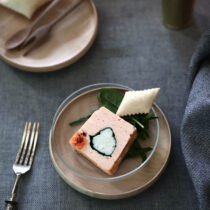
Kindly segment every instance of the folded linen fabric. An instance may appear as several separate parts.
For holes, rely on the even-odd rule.
[[[51,0],[0,0],[0,4],[4,6],[21,14],[27,17],[27,18],[31,18],[34,13],[37,9]]]
[[[192,179],[197,195],[199,203],[200,209],[210,209],[210,29],[203,34],[193,55],[190,63],[189,74],[189,80],[190,82],[189,87],[190,91],[189,96],[182,123],[181,132],[181,139],[182,149],[188,169]]]

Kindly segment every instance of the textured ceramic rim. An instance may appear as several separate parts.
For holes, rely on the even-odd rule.
[[[74,92],[65,99],[58,108],[53,118],[53,122],[51,127],[50,134],[51,137],[50,140],[56,153],[56,154],[63,164],[69,169],[76,174],[84,178],[91,179],[89,180],[109,181],[113,181],[120,180],[124,178],[126,178],[143,168],[150,159],[154,153],[157,147],[159,139],[159,122],[158,118],[155,119],[157,128],[157,132],[156,136],[155,143],[151,152],[148,156],[146,160],[136,168],[129,172],[119,176],[111,177],[104,178],[91,176],[83,174],[74,169],[65,162],[60,155],[56,148],[55,144],[54,135],[53,136],[55,126],[57,121],[60,114],[72,100],[76,97],[89,91],[105,87],[106,88],[121,88],[127,90],[133,90],[133,89],[126,86],[120,84],[110,83],[99,83],[97,84],[89,85],[78,90]],[[155,116],[157,117],[156,113],[153,107],[152,106],[152,110]]]
[[[96,18],[96,22],[95,29],[91,38],[89,41],[80,52],[73,57],[63,62],[58,63],[54,65],[41,67],[37,67],[25,66],[21,64],[19,64],[10,59],[6,56],[5,56],[0,53],[0,58],[10,65],[20,70],[25,71],[37,73],[48,72],[59,70],[72,64],[79,60],[80,58],[84,56],[93,44],[97,34],[98,28],[98,17],[97,10],[93,1],[91,0],[90,2],[93,9],[93,12]]]

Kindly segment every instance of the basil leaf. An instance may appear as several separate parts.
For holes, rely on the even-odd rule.
[[[123,97],[122,93],[116,90],[107,88],[103,88],[99,90],[97,95],[99,103],[103,106],[105,107],[114,113],[116,113],[121,102],[123,98]]]

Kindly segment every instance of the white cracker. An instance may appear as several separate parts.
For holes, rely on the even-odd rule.
[[[149,113],[151,109],[152,105],[160,90],[160,88],[154,88],[145,90],[137,91],[128,91],[126,92],[122,101],[118,109],[117,114],[117,115],[122,116],[138,114]]]
[[[31,18],[33,14],[37,9],[51,0],[0,0],[0,4],[4,6],[21,14],[27,17],[27,18]]]

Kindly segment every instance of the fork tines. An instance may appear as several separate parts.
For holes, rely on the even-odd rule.
[[[15,162],[16,164],[20,164],[29,165],[31,166],[33,159],[37,143],[38,134],[39,130],[39,122],[34,122],[33,125],[32,130],[31,127],[32,123],[30,122],[26,122],[25,127],[23,134],[21,143],[20,148],[17,154],[17,156]]]

